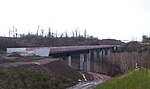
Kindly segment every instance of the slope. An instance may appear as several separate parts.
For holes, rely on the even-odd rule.
[[[138,70],[134,70],[136,71],[129,72],[121,76],[117,77],[116,77],[113,79],[109,81],[107,81],[95,87],[95,89],[150,89],[150,84],[149,86],[150,82],[150,70],[140,69]]]

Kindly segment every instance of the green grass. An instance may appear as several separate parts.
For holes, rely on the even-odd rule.
[[[116,77],[111,80],[105,82],[101,84],[100,84],[93,89],[150,89],[150,70],[139,69],[139,70],[134,71],[126,73],[124,75],[117,77]]]
[[[69,79],[59,76],[46,72],[39,71],[37,72],[25,69],[19,68],[15,69],[15,68],[8,69],[10,68],[0,68],[0,89],[63,89],[69,85],[71,85],[72,82],[73,84],[73,80]]]

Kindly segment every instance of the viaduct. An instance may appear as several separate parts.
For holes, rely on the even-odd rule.
[[[116,49],[121,46],[118,45],[92,45],[88,46],[69,46],[53,47],[37,47],[21,48],[7,48],[7,53],[11,53],[14,52],[18,53],[23,56],[30,56],[34,55],[45,56],[50,56],[56,58],[60,58],[70,66],[77,70],[84,71],[91,71],[100,72],[104,72],[100,66],[100,65],[104,65],[102,63],[103,60],[106,60],[107,56],[109,56],[111,52],[116,50]]]

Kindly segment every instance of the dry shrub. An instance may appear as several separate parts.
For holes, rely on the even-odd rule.
[[[139,69],[140,68],[150,68],[150,52],[146,51],[147,52],[128,52],[114,53],[110,54],[109,58],[108,56],[108,61],[112,63],[113,64],[120,66],[121,71],[124,72],[127,70],[132,70],[136,68],[136,63]]]

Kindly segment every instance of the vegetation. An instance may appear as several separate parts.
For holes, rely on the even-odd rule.
[[[0,49],[5,50],[9,47],[28,47],[51,46],[69,46],[86,45],[98,45],[103,44],[116,45],[120,45],[125,44],[119,40],[112,39],[108,39],[100,40],[96,37],[95,37],[88,35],[86,29],[84,31],[82,35],[77,27],[75,30],[72,30],[72,34],[68,34],[67,30],[65,33],[57,33],[57,31],[55,32],[50,28],[46,29],[42,29],[40,25],[39,25],[37,29],[36,33],[30,32],[27,33],[29,34],[22,34],[18,33],[18,29],[14,26],[13,27],[9,29],[9,37],[0,37]]]
[[[150,70],[140,69],[138,70],[132,71],[124,74],[124,75],[117,77],[116,77],[111,80],[105,82],[101,84],[100,84],[93,89],[150,89],[150,85],[149,87],[150,81]]]
[[[3,89],[60,89],[68,87],[68,86],[72,85],[73,80],[69,79],[59,76],[46,72],[39,71],[37,72],[38,71],[33,71],[22,68],[0,68],[0,88]]]
[[[136,41],[132,41],[127,43],[122,47],[122,51],[127,52],[132,52],[136,51],[139,52],[150,51],[150,44],[146,44],[142,42],[141,43]]]
[[[123,73],[129,70],[133,70],[137,67],[139,68],[143,68],[150,69],[150,59],[149,61],[150,55],[150,46],[149,44],[145,44],[135,41],[130,42],[126,43],[123,47],[116,52],[114,52],[111,54],[109,56],[107,61],[111,63],[112,64],[119,66],[120,69],[122,73]]]
[[[122,72],[128,71],[129,70],[133,70],[137,67],[139,68],[143,68],[150,69],[150,62],[149,57],[150,59],[150,52],[148,51],[144,52],[140,52],[134,51],[136,52],[127,52],[113,53],[110,55],[107,61],[108,61],[113,64],[119,66]]]
[[[87,37],[86,38],[81,36],[77,37],[46,37],[34,35],[24,35],[26,36],[18,37],[0,37],[0,49],[5,50],[7,49],[5,48],[12,47],[33,47],[48,46],[70,46],[85,45],[99,45],[101,44],[106,45],[106,44],[110,45],[113,44],[111,45],[117,44],[115,45],[122,44],[120,45],[124,44],[120,41],[108,39],[109,40],[105,39],[104,41],[102,40],[97,39],[99,38],[94,38],[93,36]]]
[[[144,35],[142,36],[143,40],[142,42],[148,44],[150,44],[150,37],[146,36],[148,35]]]

